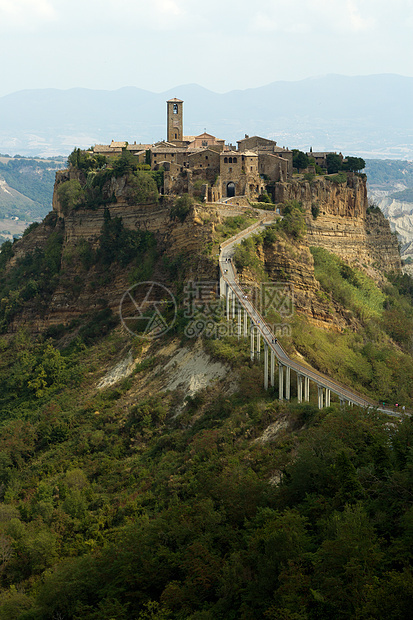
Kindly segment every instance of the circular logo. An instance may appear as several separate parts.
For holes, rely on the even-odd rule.
[[[146,281],[135,284],[123,294],[120,304],[120,316],[122,324],[132,335],[147,339],[155,339],[167,333],[173,326],[175,322],[177,313],[177,308],[176,301],[172,293],[164,285],[150,281]]]

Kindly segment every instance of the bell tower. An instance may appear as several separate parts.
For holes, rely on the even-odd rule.
[[[183,101],[176,98],[174,98],[167,101],[167,142],[179,142],[183,141]]]

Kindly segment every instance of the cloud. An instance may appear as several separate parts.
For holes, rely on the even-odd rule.
[[[9,28],[26,29],[33,30],[39,24],[52,21],[57,18],[56,12],[50,0],[0,0],[0,24],[3,31]]]
[[[356,32],[370,30],[374,25],[374,20],[371,18],[366,18],[362,17],[358,8],[353,0],[347,0],[346,6],[348,14],[349,21],[351,29]]]
[[[357,32],[369,30],[374,27],[375,21],[370,15],[374,15],[374,7],[370,6],[372,0],[364,0],[364,4],[359,0],[295,0],[293,8],[290,3],[268,0],[264,0],[256,11],[251,21],[251,30],[258,32],[278,32],[302,34],[312,31],[317,32],[327,31],[334,32]],[[375,0],[376,8],[383,0]],[[396,3],[401,0],[394,0]]]

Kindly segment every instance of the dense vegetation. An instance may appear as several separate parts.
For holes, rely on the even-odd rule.
[[[149,344],[131,338],[120,329],[113,314],[105,307],[67,327],[58,326],[35,338],[22,329],[0,340],[0,620],[323,620],[355,618],[359,620],[409,620],[413,603],[412,419],[389,418],[378,413],[333,407],[318,411],[313,393],[311,403],[299,404],[279,403],[276,390],[262,391],[262,368],[249,360],[249,340],[228,336],[204,341],[202,346],[215,358],[231,366],[227,378],[183,401],[182,389],[167,391],[164,378],[170,349],[191,357],[200,345],[185,338],[182,317],[174,334]],[[321,249],[313,249],[315,271],[325,303],[340,303],[358,329],[344,334],[319,331],[297,315],[292,318],[293,339],[284,338],[287,349],[295,347],[317,366],[376,397],[412,402],[413,368],[410,352],[413,333],[413,282],[406,276],[389,276],[388,286],[382,290],[362,273]],[[91,271],[111,277],[126,270],[132,281],[151,278],[161,264],[176,286],[180,300],[185,260],[160,257],[152,234],[128,230],[106,210],[99,242],[95,248],[85,241],[64,250],[58,226],[52,226],[44,249],[27,253],[10,268],[13,244],[5,244],[0,255],[0,296],[2,313],[17,303],[43,303],[61,277],[69,288],[74,271],[81,280],[75,285],[84,288]],[[305,233],[304,215],[298,203],[286,204],[283,219],[241,245],[235,260],[262,278],[266,277],[260,250],[280,237],[293,250]],[[109,387],[97,389],[100,378],[130,354],[138,360],[131,374]],[[216,229],[216,242],[252,223],[248,217],[235,216]],[[186,217],[184,200],[174,217]]]
[[[340,171],[351,172],[358,172],[364,169],[366,164],[363,158],[348,156],[343,160],[338,154],[332,152],[327,154],[326,159],[326,170],[328,174],[333,174]],[[320,166],[316,165],[313,157],[297,149],[293,149],[293,165],[297,170],[299,172],[305,169],[309,166],[314,166],[316,174],[323,174],[324,170]]]
[[[0,379],[7,387],[2,397],[0,538],[2,559],[0,618],[28,620],[137,618],[202,619],[321,618],[408,619],[413,592],[411,540],[411,445],[413,430],[411,419],[392,423],[374,413],[330,409],[319,412],[311,405],[283,405],[261,391],[261,370],[240,366],[243,378],[239,392],[230,397],[218,385],[198,395],[178,418],[174,418],[176,402],[169,394],[140,397],[136,382],[150,365],[141,362],[135,375],[101,392],[94,387],[102,368],[131,346],[118,330],[97,345],[81,344],[59,351],[46,341],[34,342],[21,332],[2,348]],[[259,439],[271,423],[275,429],[266,442]],[[157,349],[153,346],[146,359],[157,359]],[[248,357],[240,351],[235,365]]]
[[[57,192],[64,214],[74,209],[84,208],[93,210],[116,201],[113,185],[113,180],[123,176],[127,176],[127,186],[124,196],[129,204],[135,204],[158,203],[158,191],[163,184],[163,170],[152,171],[147,164],[140,164],[137,159],[126,150],[118,157],[109,160],[101,155],[75,149],[68,158],[69,165],[83,174],[85,180],[71,179],[59,184]]]
[[[157,256],[156,242],[152,233],[139,230],[133,231],[125,228],[121,217],[111,217],[109,210],[105,208],[103,225],[100,233],[98,246],[94,249],[88,241],[82,240],[75,246],[63,252],[63,231],[54,213],[45,219],[50,229],[45,246],[28,251],[17,259],[13,267],[6,268],[8,262],[14,255],[14,246],[9,240],[4,243],[0,252],[0,333],[5,333],[16,315],[28,307],[32,313],[39,315],[45,312],[52,296],[60,285],[67,295],[71,293],[73,301],[87,285],[92,294],[102,283],[107,282],[108,272],[112,267],[116,269],[129,266],[131,282],[148,279]],[[108,301],[102,291],[101,305],[106,306]],[[87,284],[84,277],[93,271],[93,277],[89,276]],[[32,224],[33,231],[37,225]]]

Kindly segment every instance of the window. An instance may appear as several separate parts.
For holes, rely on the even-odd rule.
[[[175,132],[175,139],[177,139],[177,134]]]
[[[232,170],[232,167],[229,167],[229,171],[231,174]]]
[[[233,159],[233,163],[236,164],[237,163],[237,159],[235,156]]]
[[[228,158],[226,157],[224,157],[224,163],[228,163]]]
[[[204,147],[208,146],[208,142],[207,140],[203,140],[202,142],[202,146]]]
[[[174,114],[178,114],[178,105],[179,104],[175,103],[173,105],[173,112]]]
[[[232,163],[232,157],[229,158],[229,163]]]
[[[253,171],[253,167],[251,165],[250,169],[251,173]]]
[[[208,160],[208,156],[206,154],[205,159],[206,160]]]

